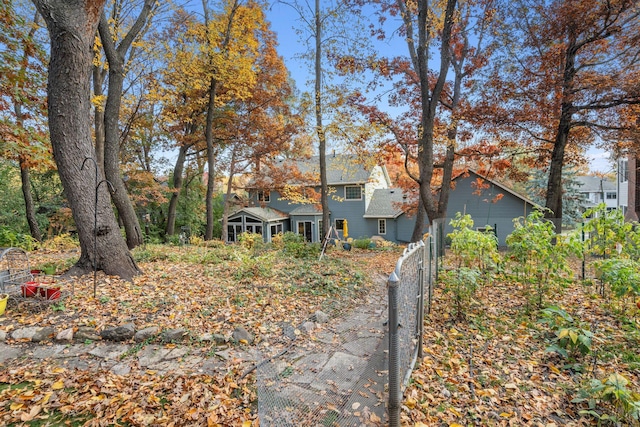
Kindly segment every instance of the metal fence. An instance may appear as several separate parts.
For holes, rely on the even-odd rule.
[[[439,238],[444,228],[444,221],[432,225],[425,240],[409,245],[397,262],[394,271],[386,281],[382,277],[376,289],[368,295],[352,310],[332,314],[329,321],[319,326],[314,318],[316,329],[306,332],[304,324],[296,326],[285,324],[270,325],[258,354],[256,369],[259,419],[261,426],[378,426],[385,425],[398,426],[402,394],[422,349],[421,341],[424,313],[429,312],[433,285],[436,279],[439,248],[445,243]]]
[[[438,222],[430,227],[428,235],[425,240],[410,244],[398,260],[395,269],[388,279],[389,321],[389,385],[388,408],[389,426],[394,427],[400,426],[400,414],[403,391],[407,384],[417,360],[422,357],[422,340],[425,309],[429,314],[433,287],[436,278],[440,238],[443,222]]]

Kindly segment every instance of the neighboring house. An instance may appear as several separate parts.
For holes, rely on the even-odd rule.
[[[578,176],[574,179],[580,184],[578,191],[584,195],[585,202],[583,206],[585,210],[596,206],[605,202],[607,210],[611,210],[615,209],[619,206],[618,195],[618,187],[617,182],[608,179],[595,176]]]
[[[361,166],[353,157],[344,155],[327,156],[327,176],[331,193],[328,200],[331,224],[337,230],[339,237],[343,237],[344,224],[347,220],[349,237],[356,238],[380,236],[389,241],[405,243],[410,241],[416,217],[407,215],[402,206],[407,201],[401,189],[390,188],[391,183],[385,165]],[[249,185],[249,206],[238,209],[228,217],[228,239],[233,243],[241,232],[261,233],[267,242],[276,234],[289,231],[304,235],[308,242],[318,242],[322,240],[322,213],[316,204],[297,203],[284,199],[278,190],[260,190]],[[506,236],[513,231],[513,218],[527,216],[535,207],[534,203],[492,180],[484,179],[473,170],[455,177],[449,200],[448,212],[451,219],[458,212],[471,214],[477,228],[489,226],[494,229],[500,244],[504,245]],[[318,157],[302,161],[283,161],[278,167],[291,169],[293,164],[302,173],[317,173]],[[445,233],[451,232],[447,218]],[[319,184],[312,184],[313,189],[319,192]],[[477,184],[479,180],[484,182],[480,189]]]
[[[506,242],[506,237],[514,231],[513,219],[520,217],[526,217],[538,206],[534,202],[493,180],[485,178],[471,169],[453,179],[455,185],[451,190],[447,212],[448,218],[445,222],[445,235],[451,232],[452,228],[449,224],[451,218],[454,218],[457,212],[470,215],[474,221],[474,226],[480,230],[484,229],[488,226],[492,228],[498,239],[499,245],[504,246]]]

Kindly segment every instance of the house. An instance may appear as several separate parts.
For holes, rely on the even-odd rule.
[[[404,209],[407,199],[400,188],[392,188],[388,173],[384,165],[363,165],[352,156],[342,155],[329,155],[327,159],[327,176],[330,189],[329,204],[331,225],[337,230],[339,237],[344,237],[344,223],[348,224],[348,237],[358,238],[380,236],[387,240],[400,243],[410,243],[416,216],[409,216]],[[261,188],[256,184],[248,185],[249,205],[235,210],[228,218],[228,241],[236,241],[239,233],[250,232],[262,234],[266,242],[279,233],[290,231],[303,235],[308,242],[318,242],[322,240],[322,213],[318,205],[282,196],[287,191],[282,188],[264,189],[269,186],[263,183]],[[503,245],[507,235],[513,231],[513,219],[520,216],[527,216],[535,207],[534,203],[497,182],[482,177],[474,171],[467,171],[454,179],[448,206],[449,217],[454,217],[456,212],[471,214],[478,228],[492,227],[498,238]],[[318,176],[318,157],[313,157],[307,160],[287,160],[279,163],[274,170],[284,173],[293,169],[299,172],[296,176]],[[288,183],[319,191],[319,183],[317,179],[304,184]],[[445,233],[450,232],[449,220],[445,220]]]
[[[612,210],[618,208],[618,187],[616,181],[607,178],[595,176],[578,176],[574,179],[581,185],[577,191],[584,195],[585,202],[583,206],[584,210],[595,207],[604,202],[607,210]]]
[[[457,212],[471,215],[476,229],[482,230],[490,226],[498,239],[498,244],[502,246],[506,244],[506,237],[514,231],[513,219],[527,216],[538,207],[535,203],[496,181],[484,177],[470,169],[463,173],[458,175],[453,179],[454,185],[451,191],[447,211],[448,218],[445,222],[444,235],[450,233],[453,229],[449,224],[450,218],[454,218]]]
[[[342,239],[345,221],[348,225],[349,236],[356,238],[375,235],[382,231],[386,234],[384,221],[380,222],[375,218],[364,218],[376,189],[389,189],[391,183],[386,168],[376,164],[364,165],[353,156],[332,154],[327,156],[327,180],[331,193],[328,200],[332,225]],[[266,241],[270,241],[273,236],[280,232],[293,231],[304,236],[308,242],[318,242],[322,240],[322,212],[316,204],[302,201],[293,201],[284,195],[285,189],[264,189],[250,183],[248,190],[249,194],[249,206],[235,211],[228,217],[228,241],[236,241],[239,233],[246,232],[261,233]],[[309,159],[280,161],[276,166],[276,171],[288,172],[295,170],[300,182],[288,181],[287,185],[308,187],[319,193],[319,160],[317,156]]]

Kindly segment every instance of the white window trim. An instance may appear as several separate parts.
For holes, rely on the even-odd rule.
[[[361,201],[363,198],[363,190],[362,186],[358,185],[345,185],[344,190],[344,200],[347,201]],[[347,188],[355,188],[353,187],[361,189],[360,190],[360,197],[356,199],[357,198],[347,198]]]
[[[378,234],[381,235],[386,235],[387,227],[387,220],[385,219],[378,219]],[[384,232],[381,232],[381,227],[379,226],[383,223],[384,225]]]

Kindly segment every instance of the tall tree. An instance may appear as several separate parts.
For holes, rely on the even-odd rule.
[[[31,236],[38,241],[42,241],[42,234],[36,218],[36,209],[31,190],[31,169],[35,164],[42,168],[51,167],[52,163],[44,130],[46,111],[46,103],[41,102],[45,94],[45,82],[42,77],[46,56],[42,43],[37,37],[36,33],[41,27],[38,13],[33,10],[22,10],[18,14],[11,2],[5,2],[0,8],[0,21],[4,23],[5,30],[0,38],[0,45],[6,46],[1,55],[3,60],[0,66],[0,73],[3,77],[0,83],[0,111],[5,111],[0,116],[0,121],[3,125],[0,129],[1,140],[9,142],[0,152],[3,157],[17,160],[20,171],[25,212]],[[33,19],[24,21],[19,16],[25,13],[33,13]]]
[[[344,129],[339,129],[334,120],[337,105],[345,101],[349,92],[346,85],[340,85],[334,80],[332,71],[329,66],[329,59],[345,55],[352,55],[360,49],[365,56],[368,46],[360,31],[362,26],[359,11],[350,8],[348,4],[342,0],[322,2],[317,0],[313,3],[294,0],[290,1],[279,0],[279,2],[295,10],[303,27],[297,30],[307,49],[301,56],[308,61],[312,74],[313,91],[311,96],[314,113],[314,133],[318,143],[318,158],[320,177],[320,206],[322,210],[322,227],[323,239],[327,234],[331,224],[328,200],[330,191],[327,180],[327,168],[326,151],[329,137],[341,134]]]
[[[255,72],[253,65],[257,47],[256,30],[264,20],[263,11],[257,2],[249,1],[244,5],[238,0],[225,1],[221,12],[214,17],[210,17],[207,1],[203,0],[204,18],[204,39],[205,59],[204,70],[206,75],[208,100],[206,110],[205,136],[207,147],[207,162],[209,170],[206,199],[206,216],[207,222],[205,240],[213,239],[214,217],[213,195],[215,188],[215,167],[214,126],[216,111],[225,101],[218,96],[222,85],[227,86],[227,94],[229,98],[242,99],[247,97],[255,81]]]
[[[590,143],[596,140],[616,140],[622,130],[620,114],[625,105],[640,103],[640,8],[635,0],[586,1],[580,0],[553,0],[541,2],[529,0],[519,0],[515,2],[504,3],[501,9],[504,13],[504,56],[494,63],[501,66],[496,72],[494,84],[489,86],[502,96],[508,111],[500,111],[502,124],[509,123],[530,146],[537,145],[545,153],[550,165],[546,196],[546,217],[555,219],[557,232],[561,230],[563,211],[563,199],[562,172],[565,164],[575,161],[567,156],[584,152]]]
[[[102,43],[109,65],[108,93],[104,113],[105,126],[104,169],[106,178],[113,186],[115,190],[111,195],[125,229],[127,245],[131,249],[141,244],[143,239],[138,219],[121,177],[120,168],[120,132],[119,121],[125,74],[126,56],[132,44],[143,29],[155,3],[155,0],[145,0],[139,15],[124,37],[117,46],[114,40],[117,35],[113,33],[104,11],[101,15],[98,29]],[[119,16],[112,16],[112,19],[119,19]]]
[[[80,0],[70,4],[67,0],[33,0],[46,22],[49,32],[51,49],[48,79],[48,109],[50,137],[61,180],[77,226],[82,255],[70,273],[84,273],[90,271],[94,265],[106,273],[129,279],[138,274],[139,270],[122,237],[113,211],[107,187],[95,172],[93,167],[82,167],[88,164],[87,159],[95,159],[95,151],[91,135],[90,98],[91,91],[90,84],[95,36],[104,4],[101,0],[89,2]],[[86,186],[95,180],[99,183],[94,189]]]

